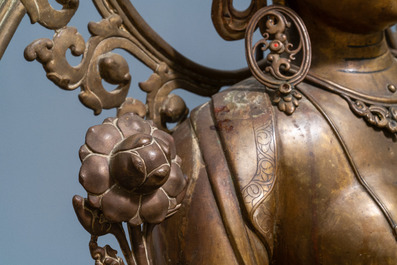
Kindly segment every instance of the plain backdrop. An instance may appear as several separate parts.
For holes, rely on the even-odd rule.
[[[26,62],[23,57],[23,50],[29,43],[38,38],[52,38],[53,33],[37,24],[31,25],[26,15],[11,42],[0,64],[0,208],[0,264],[5,265],[37,264],[44,265],[94,264],[88,249],[89,235],[78,222],[72,207],[72,198],[74,194],[85,196],[85,192],[78,182],[78,175],[80,164],[78,157],[79,147],[83,144],[86,130],[91,126],[101,123],[106,117],[115,115],[115,110],[105,111],[99,116],[94,116],[92,111],[84,107],[78,100],[79,89],[72,91],[63,91],[47,79],[41,65],[37,62]],[[132,2],[146,20],[162,37],[183,54],[197,62],[211,67],[223,69],[236,69],[246,66],[243,42],[224,42],[216,33],[211,22],[211,0],[194,1],[178,0],[163,1],[141,0]],[[101,18],[90,0],[81,0],[80,7],[69,25],[75,26],[87,41],[89,36],[86,25],[90,21],[97,21]],[[133,81],[130,90],[130,96],[137,97],[144,101],[143,95],[137,86],[138,82],[146,80],[152,72],[130,56],[127,56]],[[191,109],[207,100],[182,93]],[[117,243],[109,236],[100,239],[100,245],[109,244],[116,249]],[[244,8],[249,1],[236,2],[237,8]],[[71,58],[71,65],[78,65],[79,58]],[[59,8],[59,5],[52,1],[53,6]]]

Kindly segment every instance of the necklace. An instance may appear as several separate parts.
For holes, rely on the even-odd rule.
[[[323,79],[312,73],[307,73],[306,79],[308,82],[313,84],[338,95],[345,99],[353,113],[359,117],[364,119],[368,125],[392,134],[394,138],[397,137],[397,99],[378,97],[373,96],[358,92],[345,87],[328,80]]]
[[[397,131],[397,105],[391,106],[378,105],[368,103],[361,100],[351,98],[345,95],[341,96],[346,99],[351,109],[357,116],[362,117],[370,126],[376,127],[389,132],[396,135]]]
[[[265,86],[266,92],[270,94],[272,103],[278,106],[279,110],[289,115],[293,114],[303,96],[321,113],[333,131],[341,146],[358,181],[379,208],[388,222],[394,236],[397,242],[397,224],[386,206],[362,176],[343,138],[335,124],[325,111],[316,101],[313,97],[297,86],[303,80],[340,96],[347,101],[352,112],[366,121],[369,125],[384,131],[396,139],[397,135],[397,99],[377,97],[358,92],[319,77],[309,72],[311,60],[311,45],[307,30],[302,20],[291,10],[285,7],[271,6],[260,9],[252,18],[247,28],[246,37],[246,54],[248,64],[254,77]],[[296,49],[292,50],[293,44],[289,43],[285,30],[291,26],[291,22],[295,25],[300,39]],[[263,38],[252,46],[253,33],[262,18],[266,18],[266,29],[263,33]],[[266,58],[268,65],[262,70],[256,61],[255,53],[259,50],[269,52]],[[292,64],[296,54],[302,51],[303,58],[300,67]],[[284,75],[285,71],[292,75]],[[289,17],[290,21],[285,18]]]

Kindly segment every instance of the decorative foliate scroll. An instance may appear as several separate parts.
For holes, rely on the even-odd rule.
[[[266,86],[272,96],[272,102],[278,106],[279,110],[284,112],[289,115],[293,113],[298,105],[302,96],[294,87],[302,81],[308,73],[311,62],[311,46],[309,36],[306,28],[300,17],[292,9],[282,6],[269,6],[261,9],[253,16],[247,27],[245,43],[246,42],[247,61],[252,73],[257,80]],[[260,67],[256,60],[257,53],[264,53],[267,63],[263,72],[263,67]],[[262,38],[253,45],[254,33],[258,26],[261,28]],[[300,54],[300,66],[293,67],[293,63],[297,58]],[[290,40],[293,33],[297,33],[297,40],[295,44]],[[288,29],[292,29],[292,33],[288,33]]]
[[[154,226],[175,213],[178,209],[184,196],[187,181],[180,168],[182,162],[176,154],[173,139],[168,128],[168,123],[181,123],[187,116],[189,112],[182,98],[172,93],[174,89],[181,88],[202,96],[210,96],[216,93],[221,87],[232,84],[250,76],[250,70],[223,71],[207,68],[190,61],[176,51],[164,41],[148,26],[128,0],[92,0],[103,18],[100,22],[90,22],[88,26],[91,36],[86,42],[76,28],[66,26],[78,7],[78,0],[56,0],[63,6],[62,10],[56,10],[45,0],[22,1],[33,23],[37,22],[46,27],[55,30],[53,39],[38,39],[25,48],[25,58],[30,61],[36,60],[43,65],[47,78],[64,90],[73,90],[80,88],[79,100],[87,107],[93,110],[95,114],[100,114],[103,109],[117,108],[117,117],[106,119],[103,124],[92,127],[88,130],[85,143],[80,150],[81,167],[79,177],[80,182],[87,192],[86,198],[76,195],[73,199],[73,205],[78,218],[83,227],[91,234],[89,248],[96,265],[144,265],[152,264],[150,251],[151,239],[151,232]],[[148,95],[145,103],[128,96],[132,76],[126,59],[117,52],[118,48],[126,51],[154,72],[147,80],[141,80],[139,86]],[[124,260],[117,256],[117,251],[108,245],[102,247],[97,244],[98,238],[106,234],[113,234],[117,240],[124,256]],[[75,56],[81,56],[80,63],[73,67],[65,57],[68,50]],[[103,81],[118,86],[111,91],[107,91],[102,84]]]
[[[151,232],[154,226],[177,211],[183,199],[187,182],[180,168],[182,162],[176,154],[174,143],[168,123],[180,124],[187,116],[189,112],[183,99],[171,92],[180,88],[202,96],[211,96],[224,86],[234,84],[251,75],[250,70],[222,71],[203,67],[182,56],[156,34],[146,23],[128,0],[92,0],[103,18],[100,22],[91,22],[87,25],[91,36],[86,42],[76,28],[66,26],[78,7],[78,0],[57,0],[63,7],[62,11],[53,9],[46,0],[23,1],[32,22],[56,30],[53,39],[38,39],[25,48],[25,58],[30,61],[36,60],[42,64],[49,80],[64,90],[81,89],[79,100],[98,115],[104,109],[117,108],[117,117],[106,119],[102,124],[89,128],[85,143],[80,150],[81,167],[79,177],[80,182],[87,192],[86,198],[75,196],[73,200],[74,209],[82,226],[91,234],[90,251],[96,265],[121,265],[125,263],[110,246],[98,247],[97,238],[106,234],[113,234],[118,242],[128,265],[151,265]],[[293,113],[300,95],[292,87],[304,78],[308,68],[308,61],[303,61],[301,69],[291,75],[286,75],[296,54],[303,49],[303,58],[307,58],[309,44],[305,38],[295,48],[288,40],[285,32],[292,24],[285,16],[289,17],[304,38],[306,33],[296,16],[287,9],[280,7],[260,8],[266,5],[265,1],[252,1],[246,11],[236,11],[230,0],[214,0],[212,16],[215,27],[224,39],[238,39],[245,35],[251,41],[254,29],[260,27],[264,38],[251,49],[251,42],[246,42],[249,65],[255,77],[269,88],[276,91],[272,101],[288,114]],[[126,51],[154,72],[147,80],[141,80],[139,86],[147,95],[146,104],[128,96],[132,76],[126,59],[115,51],[119,49]],[[266,59],[267,63],[256,62],[254,57],[258,49],[271,50]],[[68,50],[75,56],[82,56],[80,63],[73,67],[65,57]],[[103,81],[117,86],[113,91],[107,91],[103,85]],[[263,18],[266,22],[259,23]]]
[[[62,89],[71,90],[82,88],[78,98],[87,107],[93,110],[95,114],[99,114],[104,109],[119,108],[126,100],[131,82],[131,76],[126,60],[114,50],[121,49],[126,51],[151,69],[153,73],[147,81],[142,80],[139,85],[147,94],[147,100],[146,104],[135,99],[128,99],[129,104],[136,105],[132,109],[136,113],[151,119],[159,128],[168,131],[167,123],[174,123],[178,124],[187,117],[188,109],[180,97],[171,92],[178,88],[187,90],[202,96],[210,96],[217,92],[221,87],[235,83],[249,76],[249,70],[223,71],[208,68],[194,63],[177,52],[150,28],[128,0],[94,0],[95,5],[104,19],[98,23],[91,22],[88,26],[91,36],[86,43],[76,28],[65,26],[78,7],[78,0],[58,0],[63,6],[63,10],[55,10],[44,0],[24,1],[32,22],[37,22],[49,28],[56,30],[53,39],[39,39],[30,44],[25,50],[25,58],[30,61],[35,60],[42,63],[49,79]],[[82,56],[81,62],[76,66],[71,66],[66,58],[67,49],[71,51],[72,55]],[[102,80],[118,86],[110,92],[103,87]]]
[[[79,5],[79,0],[55,0],[63,6],[62,10],[56,10],[49,4],[48,0],[20,0],[25,7],[28,13],[31,20],[32,24],[37,22],[43,26],[49,29],[58,29],[63,27],[68,24],[68,23],[75,13]]]

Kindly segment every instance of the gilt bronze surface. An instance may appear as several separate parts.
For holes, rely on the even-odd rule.
[[[384,30],[396,21],[396,1],[380,1],[364,5],[361,1],[342,1],[335,6],[334,1],[293,1],[288,4],[302,17],[311,38],[312,65],[303,82],[294,86],[301,97],[298,104],[293,104],[293,97],[284,92],[286,102],[291,102],[295,108],[286,115],[282,113],[286,108],[274,100],[274,85],[265,83],[272,76],[256,70],[258,80],[266,85],[266,89],[253,80],[246,80],[213,97],[209,103],[194,111],[184,133],[192,135],[189,140],[175,133],[177,145],[199,146],[199,155],[181,151],[184,171],[191,175],[189,203],[182,206],[180,212],[159,226],[157,235],[160,242],[156,260],[162,264],[176,264],[180,261],[185,264],[396,264],[396,188],[395,184],[397,168],[396,154],[396,96],[394,90],[396,63],[386,41]],[[277,18],[277,14],[270,14],[262,24],[278,25],[283,18]],[[268,27],[262,26],[265,42],[265,49],[275,43],[269,41]],[[251,46],[248,42],[248,64],[253,65]],[[290,76],[300,71],[299,64],[291,67]],[[281,70],[288,75],[288,61]],[[255,94],[267,91],[271,98]],[[280,111],[269,106],[270,101],[277,105]],[[192,167],[196,162],[205,165],[199,168]],[[276,77],[274,84],[287,80]],[[257,13],[271,13],[270,8]],[[211,216],[203,219],[194,215]],[[201,225],[207,221],[206,229]]]
[[[0,3],[0,31],[2,34],[0,40],[0,60],[5,52],[5,50],[9,43],[22,18],[26,12],[25,8],[19,0],[14,0],[10,1],[2,0]]]
[[[22,1],[23,9],[6,14],[17,14],[15,19],[3,18],[0,31],[7,25],[14,29],[25,8],[32,21],[56,31],[53,39],[38,39],[25,48],[25,59],[41,62],[51,82],[66,90],[82,89],[78,99],[97,115],[104,109],[118,108],[117,116],[89,129],[79,153],[82,164],[78,180],[87,192],[86,198],[75,195],[73,205],[80,223],[92,236],[88,247],[96,265],[120,265],[125,263],[110,246],[98,246],[98,237],[108,234],[115,235],[127,265],[172,264],[298,264],[397,264],[397,87],[396,37],[391,27],[397,20],[397,1],[323,0],[274,1],[269,7],[266,1],[252,0],[245,11],[235,10],[232,0],[214,0],[212,6],[212,20],[219,35],[226,40],[245,39],[248,68],[234,71],[222,71],[201,66],[182,56],[156,34],[146,23],[128,0],[93,0],[104,20],[88,25],[91,37],[86,43],[77,30],[67,25],[78,6],[78,0],[59,0],[64,9],[56,11],[44,0]],[[140,83],[140,88],[148,94],[146,103],[127,97],[131,81],[131,75],[125,59],[115,49],[124,49],[153,71],[149,79]],[[178,88],[209,97],[209,101],[189,112],[182,98],[171,92]],[[70,49],[75,56],[83,55],[81,63],[71,67],[64,53]],[[103,87],[102,80],[118,86],[110,92]]]

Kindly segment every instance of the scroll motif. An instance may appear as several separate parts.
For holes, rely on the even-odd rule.
[[[145,22],[134,8],[129,0],[92,0],[104,19],[97,23],[89,23],[88,27],[92,37],[86,42],[74,27],[66,27],[58,29],[53,39],[38,39],[25,49],[25,59],[30,60],[36,60],[42,63],[49,79],[63,89],[72,90],[81,87],[79,99],[87,107],[93,109],[97,116],[103,109],[118,108],[125,102],[131,82],[131,77],[126,60],[113,51],[117,49],[125,50],[153,71],[152,76],[145,82],[140,83],[141,88],[148,93],[146,104],[135,99],[128,100],[132,110],[142,116],[142,112],[162,130],[173,131],[167,127],[169,123],[180,124],[186,117],[188,110],[181,98],[170,93],[176,89],[183,89],[202,96],[210,96],[217,92],[221,87],[235,83],[249,77],[250,71],[246,69],[231,71],[224,71],[208,68],[191,61],[180,54],[158,36]],[[26,1],[26,6],[30,6],[37,15],[30,18],[43,17],[48,5],[45,0]],[[69,8],[77,8],[77,0],[57,0],[65,5],[59,14],[69,14]],[[65,55],[68,49],[76,56],[82,56],[81,62],[76,66],[71,66],[68,62]],[[118,85],[113,91],[107,91],[102,84],[102,80],[112,84]],[[50,27],[63,27],[68,20],[61,23]]]
[[[102,248],[97,245],[97,237],[94,236],[93,235],[89,244],[91,255],[95,261],[95,265],[124,265],[124,264],[123,260],[119,257],[117,255],[117,251],[113,249],[108,245]]]
[[[233,6],[233,0],[213,0],[212,7],[211,17],[212,17],[213,24],[218,33],[223,39],[228,40],[236,40],[244,38],[245,32],[249,21],[255,12],[262,7],[266,5],[266,1],[256,0],[252,0],[249,6],[246,10],[242,11],[236,10]]]
[[[356,100],[351,98],[347,96],[343,96],[347,101],[352,111],[357,115],[365,120],[369,125],[386,131],[395,135],[397,134],[397,106],[384,106],[372,104],[368,104],[361,100]]]
[[[272,121],[268,121],[265,125],[255,129],[255,136],[257,159],[257,169],[255,174],[248,184],[243,188],[242,193],[243,198],[249,212],[252,213],[259,204],[269,195],[273,188],[276,180],[276,165],[275,142],[273,130],[273,125]]]
[[[50,80],[63,89],[70,90],[81,88],[79,98],[83,104],[98,114],[104,109],[118,108],[118,118],[105,120],[103,124],[91,128],[87,134],[86,143],[80,150],[82,165],[80,173],[80,181],[87,192],[87,199],[76,195],[73,199],[73,206],[81,224],[92,236],[90,244],[91,254],[97,264],[123,265],[123,262],[109,246],[99,247],[96,242],[98,237],[110,233],[116,237],[128,265],[147,265],[152,263],[150,249],[151,232],[154,225],[160,222],[177,211],[183,196],[186,180],[180,169],[180,159],[176,156],[172,137],[163,131],[168,131],[166,122],[181,122],[189,113],[182,99],[170,93],[175,89],[181,88],[202,96],[211,96],[224,86],[236,83],[250,76],[249,69],[223,71],[204,67],[187,59],[162,40],[144,21],[136,11],[129,0],[92,0],[104,19],[97,23],[91,22],[88,26],[91,36],[86,43],[76,29],[66,25],[77,7],[78,0],[55,0],[63,5],[63,9],[59,11],[53,10],[46,0],[23,1],[33,22],[38,22],[48,28],[56,29],[53,39],[40,39],[35,41],[25,49],[25,58],[30,61],[36,60],[42,64]],[[148,94],[146,104],[131,98],[126,98],[131,81],[128,64],[123,57],[114,52],[117,48],[128,52],[154,72],[146,82],[140,83],[140,87]],[[76,66],[71,66],[64,55],[69,49],[74,56],[82,56],[81,62]],[[110,93],[102,86],[102,80],[118,86]],[[154,122],[144,121],[142,117],[150,118]],[[124,231],[123,223],[127,225],[128,231]]]
[[[255,78],[273,92],[272,102],[278,106],[279,110],[284,112],[289,115],[293,113],[298,105],[302,95],[293,88],[302,81],[307,74],[310,67],[311,59],[311,51],[310,42],[307,30],[302,21],[295,12],[288,8],[280,6],[270,6],[261,9],[253,16],[248,26],[246,36],[246,51],[248,64]],[[286,31],[294,25],[299,35],[299,41],[296,46],[288,40]],[[262,27],[263,38],[252,46],[253,34],[257,27],[262,25],[260,20],[266,19]],[[265,58],[267,63],[264,73],[256,61],[257,52],[267,54]],[[301,65],[296,73],[291,73],[291,64],[301,52]]]
[[[120,106],[124,101],[127,95],[129,89],[131,77],[129,73],[128,65],[124,58],[117,54],[110,52],[119,46],[130,47],[135,45],[117,37],[125,37],[125,32],[119,28],[122,22],[119,16],[115,15],[96,23],[89,23],[89,30],[93,36],[86,45],[82,36],[72,27],[67,27],[57,31],[53,39],[39,39],[27,46],[25,50],[25,58],[30,61],[37,59],[42,64],[47,73],[47,77],[57,85],[63,89],[68,90],[73,90],[80,86],[83,91],[79,94],[79,98],[84,105],[94,110],[94,114],[100,114],[103,109],[108,109]],[[80,64],[74,67],[69,64],[65,54],[69,48],[74,56],[84,55]],[[104,88],[101,81],[103,79],[112,84],[118,84],[117,88],[110,92]]]
[[[148,117],[150,119],[164,130],[169,131],[167,127],[167,123],[175,123],[179,124],[185,120],[189,112],[183,99],[177,95],[169,93],[180,85],[184,83],[183,79],[178,78],[178,74],[172,70],[164,63],[160,63],[155,72],[151,75],[147,81],[138,83],[140,88],[147,93]],[[186,87],[190,84],[185,83]]]
[[[273,234],[275,202],[274,197],[270,196],[276,181],[276,156],[274,131],[272,119],[267,122],[267,123],[255,129],[255,138],[257,158],[257,166],[256,173],[247,185],[242,189],[242,196],[247,210],[251,220],[255,227],[266,240],[264,242],[266,247],[271,254],[273,252],[274,240]]]
[[[274,235],[275,213],[276,203],[274,197],[270,197],[268,196],[265,200],[261,202],[255,210],[252,215],[252,220],[255,225],[255,227],[259,230],[260,234],[264,236],[266,240],[265,245],[271,257],[274,247]]]
[[[226,40],[236,40],[244,38],[245,33],[249,22],[252,17],[258,10],[266,5],[266,1],[260,0],[251,0],[249,5],[246,9],[241,11],[236,9],[233,5],[233,0],[213,0],[212,5],[211,17],[215,28],[221,37]],[[285,0],[272,0],[273,4],[285,5]]]
[[[70,20],[73,16],[77,9],[79,4],[79,0],[55,0],[64,7],[62,10],[56,10],[49,4],[48,0],[20,0],[25,7],[30,17],[32,24],[38,22],[43,26],[49,29],[59,29],[67,25]]]

